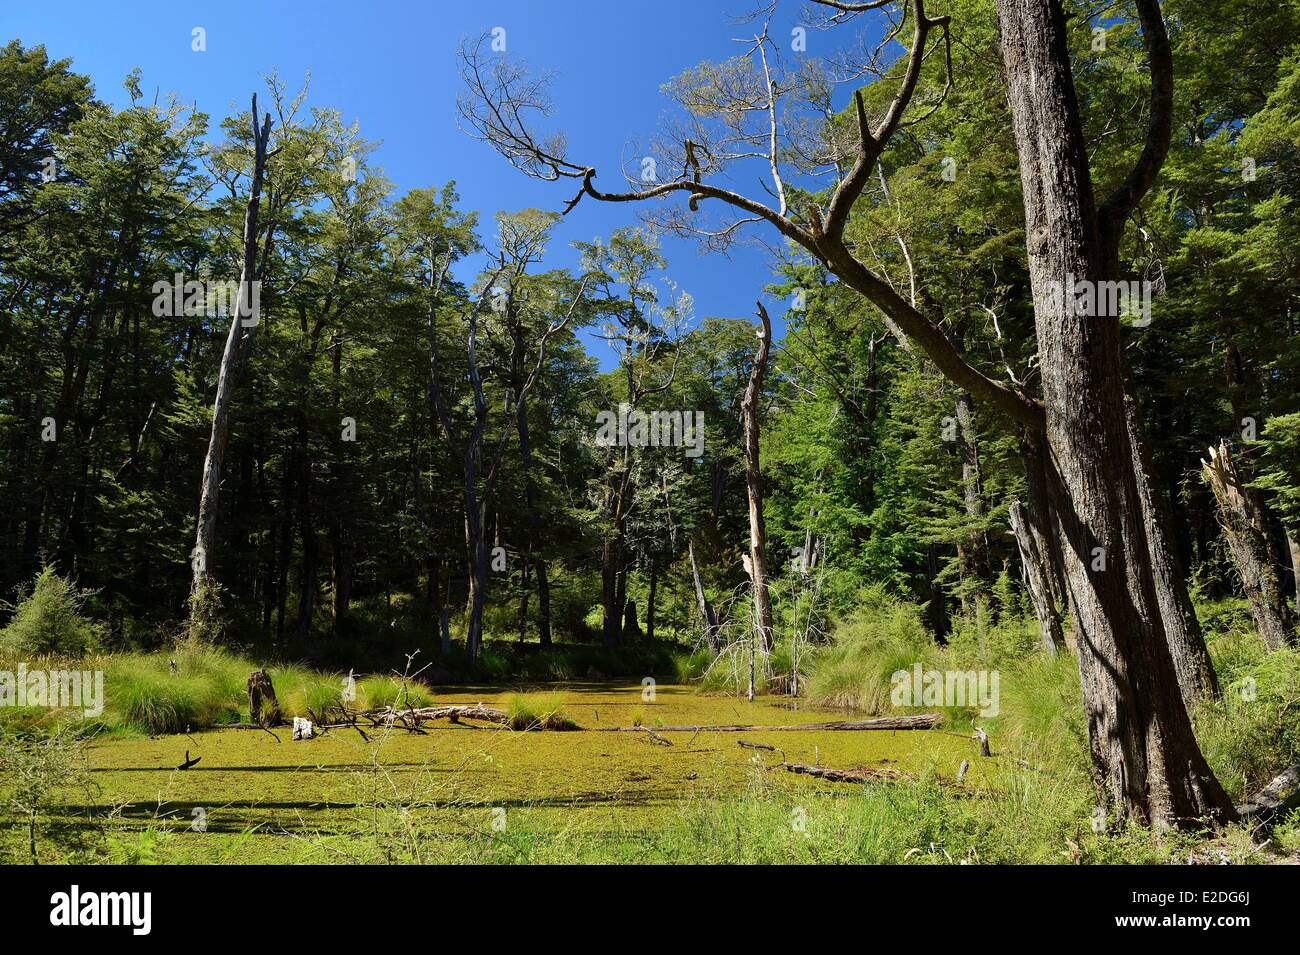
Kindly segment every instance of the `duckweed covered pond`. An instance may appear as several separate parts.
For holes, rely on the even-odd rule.
[[[586,731],[612,727],[735,724],[784,725],[844,718],[841,712],[793,706],[781,697],[745,700],[701,695],[686,686],[658,686],[652,700],[643,699],[641,684],[573,684],[545,690],[562,698],[565,711],[582,729],[569,732],[516,732],[492,725],[427,724],[426,734],[372,731],[368,742],[352,729],[336,729],[308,741],[293,741],[287,728],[276,729],[280,741],[256,729],[220,729],[150,738],[103,738],[90,745],[89,760],[99,805],[109,807],[110,827],[128,852],[163,853],[168,862],[341,861],[362,843],[421,842],[421,861],[459,858],[468,842],[504,843],[513,835],[563,832],[590,842],[624,843],[681,821],[682,811],[762,785],[795,797],[847,787],[764,767],[787,760],[843,768],[889,768],[920,777],[953,776],[964,758],[973,763],[966,783],[977,786],[984,772],[969,740],[931,731],[819,731],[666,733],[673,745],[662,745],[649,734]],[[450,686],[433,691],[436,703],[476,703],[505,707],[515,690]],[[780,753],[738,747],[739,739],[776,746]],[[188,770],[177,770],[187,753],[201,760]],[[64,811],[74,817],[86,809],[69,803]]]

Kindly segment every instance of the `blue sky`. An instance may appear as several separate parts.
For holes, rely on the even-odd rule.
[[[410,0],[283,2],[244,0],[202,3],[167,0],[61,0],[57,3],[2,3],[0,37],[47,45],[51,57],[71,56],[75,70],[90,75],[100,98],[121,105],[127,101],[121,80],[139,66],[145,95],[173,92],[210,115],[213,131],[224,116],[246,106],[251,92],[265,88],[260,78],[275,68],[292,90],[311,72],[309,103],[339,108],[345,122],[358,121],[364,138],[383,142],[369,160],[395,182],[395,193],[455,180],[465,208],[479,209],[482,222],[490,224],[494,211],[536,207],[558,211],[576,189],[572,184],[531,181],[459,128],[455,104],[460,87],[455,52],[461,40],[503,26],[509,53],[536,70],[554,71],[555,124],[567,133],[570,157],[598,166],[604,189],[620,188],[624,145],[648,138],[668,108],[659,86],[678,72],[701,61],[735,55],[743,48],[731,38],[753,34],[755,26],[734,21],[754,0],[664,0],[653,4],[616,0],[482,0],[478,2],[414,2]],[[697,316],[752,317],[754,297],[770,277],[770,259],[758,248],[733,248],[730,259],[703,255],[692,241],[664,237],[669,276],[694,297]],[[547,266],[574,266],[577,260],[568,243],[602,236],[636,221],[636,207],[584,201],[558,228]],[[785,38],[800,20],[801,2],[785,2],[772,23],[773,36]],[[810,54],[848,39],[846,30],[830,34],[809,31]],[[207,52],[191,50],[191,30],[205,28]],[[758,184],[737,183],[757,198],[763,195]],[[783,303],[772,309],[778,325]]]

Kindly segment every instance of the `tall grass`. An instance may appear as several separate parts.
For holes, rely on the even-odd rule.
[[[873,714],[887,712],[891,707],[892,674],[899,670],[910,670],[918,662],[927,667],[938,662],[941,653],[925,628],[919,607],[876,596],[848,616],[836,622],[833,629],[834,643],[814,654],[807,682],[809,700],[820,705],[850,708]]]
[[[546,730],[570,730],[577,729],[579,725],[563,710],[564,696],[558,693],[545,694],[513,694],[506,700],[506,710],[511,728],[520,731],[541,729]]]

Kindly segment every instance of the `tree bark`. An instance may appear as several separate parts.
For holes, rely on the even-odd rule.
[[[551,629],[549,587],[545,558],[539,554],[542,535],[542,519],[539,491],[533,474],[531,441],[526,402],[521,400],[516,407],[517,426],[526,499],[529,513],[529,535],[526,559],[535,573],[539,599],[538,614],[539,643],[543,646],[551,646]],[[512,387],[519,393],[525,386],[525,346],[522,327],[514,311],[509,311],[512,341],[511,370]],[[526,609],[527,595],[526,588],[520,605]],[[513,309],[514,304],[512,296],[508,308]]]
[[[1142,429],[1136,400],[1130,393],[1126,398],[1126,421],[1132,454],[1132,464],[1147,532],[1149,558],[1167,641],[1183,699],[1189,708],[1200,701],[1218,698],[1220,691],[1217,678],[1182,570],[1178,565],[1174,543],[1169,532],[1170,516],[1150,459]]]
[[[973,422],[973,401],[969,392],[959,391],[955,402],[962,473],[963,498],[967,520],[973,525],[982,522],[984,513],[979,457],[979,445]],[[963,586],[961,596],[962,612],[971,612],[972,592],[976,595],[985,592],[992,577],[987,532],[977,527],[962,543],[965,573],[974,580],[974,587]]]
[[[1066,22],[1058,0],[996,0],[1001,42],[1024,199],[1027,245],[1050,455],[1047,470],[1077,634],[1082,685],[1096,784],[1109,798],[1115,815],[1160,827],[1194,825],[1207,818],[1232,819],[1236,811],[1198,748],[1178,684],[1158,604],[1126,420],[1118,317],[1081,317],[1072,309],[1074,282],[1100,279],[1105,257],[1070,64]],[[1149,49],[1167,41],[1154,0],[1138,0]]]
[[[218,500],[229,427],[229,416],[239,358],[243,323],[251,314],[252,283],[255,279],[258,237],[258,216],[272,116],[268,112],[259,130],[257,123],[257,99],[253,95],[251,116],[254,142],[252,181],[245,212],[243,235],[243,260],[236,307],[232,316],[220,367],[208,449],[204,465],[198,514],[191,594],[191,635],[202,639],[211,633],[211,621],[206,619],[213,609],[202,597],[204,591],[211,590],[215,583],[212,567],[218,520]]]
[[[624,609],[622,631],[625,638],[635,639],[640,637],[641,633],[637,616],[635,602],[629,599],[624,601]]]
[[[1256,498],[1242,484],[1225,441],[1209,449],[1210,461],[1202,460],[1202,472],[1217,501],[1224,530],[1259,634],[1270,649],[1280,649],[1296,641],[1295,623],[1280,575],[1271,554],[1266,517]]]
[[[1050,578],[1052,572],[1049,568],[1050,555],[1044,552],[1043,534],[1029,515],[1029,510],[1020,500],[1011,504],[1009,511],[1009,522],[1016,539],[1022,562],[1025,581],[1039,626],[1044,648],[1053,657],[1065,646],[1061,614]]]
[[[649,576],[646,615],[646,636],[648,641],[653,641],[655,637],[655,622],[657,587],[657,566],[652,557],[649,566]]]
[[[688,538],[688,554],[691,566],[693,582],[698,608],[703,625],[707,644],[711,651],[716,653],[721,649],[720,642],[720,630],[716,614],[705,593],[696,558],[693,541]]]
[[[762,652],[770,652],[773,641],[773,614],[766,568],[766,540],[760,460],[759,427],[757,407],[771,345],[771,322],[764,306],[758,302],[758,315],[760,320],[759,343],[741,404],[744,432],[744,450],[751,536],[748,568],[751,578],[755,614],[754,623],[758,636],[758,645]]]

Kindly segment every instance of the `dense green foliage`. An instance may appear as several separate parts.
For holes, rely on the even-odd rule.
[[[572,323],[549,341],[525,414],[529,453],[514,434],[485,503],[487,545],[504,549],[489,578],[488,638],[534,641],[540,630],[539,567],[548,572],[550,628],[560,643],[600,639],[601,574],[612,574],[620,619],[610,645],[647,639],[702,643],[687,547],[694,543],[705,591],[737,640],[748,628],[741,552],[749,540],[738,407],[754,352],[753,325],[745,318],[695,317],[652,234],[629,229],[587,246],[574,274],[541,266],[555,215],[534,210],[499,216],[460,207],[453,184],[393,195],[359,130],[272,81],[273,147],[263,208],[262,319],[249,336],[238,376],[213,570],[223,589],[221,641],[254,653],[338,666],[393,667],[410,650],[439,653],[438,612],[448,604],[455,638],[466,596],[462,450],[475,419],[465,346],[473,303],[507,288],[509,307],[484,309],[476,339],[488,410],[482,456],[488,463],[541,337],[588,281]],[[0,592],[13,598],[41,572],[33,601],[55,601],[47,564],[88,590],[86,608],[109,648],[166,647],[187,610],[196,497],[227,318],[190,309],[159,315],[154,284],[174,277],[237,279],[250,147],[250,114],[233,115],[213,138],[204,114],[141,98],[139,76],[127,77],[130,107],[107,107],[70,62],[12,42],[0,52],[0,110],[13,139],[0,144],[0,430]],[[1238,585],[1196,462],[1223,437],[1242,448],[1241,466],[1294,540],[1300,485],[1294,405],[1300,356],[1295,327],[1300,57],[1291,49],[1300,21],[1294,4],[1252,4],[1228,14],[1212,0],[1166,3],[1179,80],[1174,145],[1162,179],[1125,238],[1125,267],[1157,288],[1150,327],[1131,329],[1129,352],[1159,477],[1172,503],[1178,560],[1208,598],[1229,597]],[[1005,509],[1023,490],[1014,428],[976,405],[970,427],[954,428],[958,393],[892,336],[878,314],[797,256],[778,269],[769,292],[792,302],[761,405],[769,548],[777,600],[778,646],[765,675],[785,686],[802,642],[823,640],[830,619],[861,607],[864,589],[924,605],[917,632],[957,641],[1028,613]],[[954,88],[918,130],[893,142],[849,223],[851,238],[891,282],[932,304],[976,366],[1034,389],[1034,359],[1016,159],[1000,83],[994,20],[988,5],[954,0]],[[1087,17],[1078,18],[1076,68],[1100,179],[1121,177],[1141,145],[1141,39],[1131,18],[1117,15],[1098,51]],[[704,412],[706,452],[697,460],[674,448],[611,449],[595,442],[597,415],[630,400],[637,408]],[[101,635],[38,636],[20,613],[4,633],[39,651],[90,646]],[[450,406],[451,434],[438,422],[429,382],[431,336]],[[590,331],[615,345],[619,367],[603,373],[583,342]],[[918,101],[937,101],[944,75],[937,61],[926,66]],[[811,544],[819,560],[816,580],[793,571],[790,557]],[[705,68],[673,80],[679,94],[714,81]],[[828,699],[873,697],[848,674]],[[864,89],[869,110],[892,96],[889,80]],[[958,172],[949,183],[938,176],[949,157]],[[754,70],[743,58],[717,70]]]

